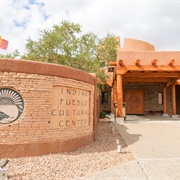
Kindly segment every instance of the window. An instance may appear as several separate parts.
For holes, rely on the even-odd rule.
[[[102,92],[102,104],[108,104],[108,92]]]
[[[158,104],[163,104],[163,93],[162,92],[158,92]]]

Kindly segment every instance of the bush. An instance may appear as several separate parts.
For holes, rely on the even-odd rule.
[[[99,118],[100,117],[101,118],[105,118],[106,116],[106,112],[100,112]]]

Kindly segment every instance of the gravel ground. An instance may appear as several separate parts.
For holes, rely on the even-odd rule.
[[[68,180],[72,179],[76,177],[81,177],[87,174],[103,170],[108,168],[134,159],[133,155],[129,150],[122,138],[116,129],[112,133],[109,123],[100,121],[97,128],[97,140],[91,144],[87,146],[77,150],[73,152],[66,153],[52,154],[40,156],[32,157],[9,159],[9,163],[7,164],[8,172],[8,179],[11,180],[42,180],[40,179],[47,180],[45,179],[52,180]],[[116,141],[117,137],[120,141],[122,146],[122,152],[120,153],[117,152],[117,146]]]

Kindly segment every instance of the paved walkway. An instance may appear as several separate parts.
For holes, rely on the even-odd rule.
[[[132,180],[136,179],[143,180],[180,180],[180,120],[175,120],[169,119],[163,120],[159,117],[154,118],[143,116],[145,117],[132,116],[123,124],[116,124],[116,128],[118,129],[134,156],[136,160],[125,163],[118,166],[107,169],[103,171],[90,174],[81,179],[95,179],[99,180],[103,179],[112,180]]]

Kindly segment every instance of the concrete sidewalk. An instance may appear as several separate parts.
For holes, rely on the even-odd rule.
[[[117,166],[101,171],[95,173],[89,174],[85,176],[80,178],[76,178],[76,180],[136,180],[147,180],[147,178],[145,174],[141,168],[136,160],[134,160],[127,163],[121,164]]]
[[[156,121],[144,121],[133,123],[129,122],[116,126],[121,134],[123,138],[126,142],[131,152],[132,152],[138,163],[141,167],[147,178],[152,180],[157,179],[168,179],[166,180],[180,179],[180,121],[174,121],[170,120],[162,121],[154,120]]]
[[[95,179],[122,180],[132,180],[136,179],[143,180],[180,180],[180,121],[164,120],[166,121],[155,119],[157,120],[151,121],[146,119],[140,118],[140,122],[137,117],[136,122],[133,118],[133,121],[127,121],[123,124],[117,124],[115,125],[118,130],[136,159],[127,163],[121,164],[118,166],[110,168],[100,172],[93,173],[81,178],[82,179]]]

